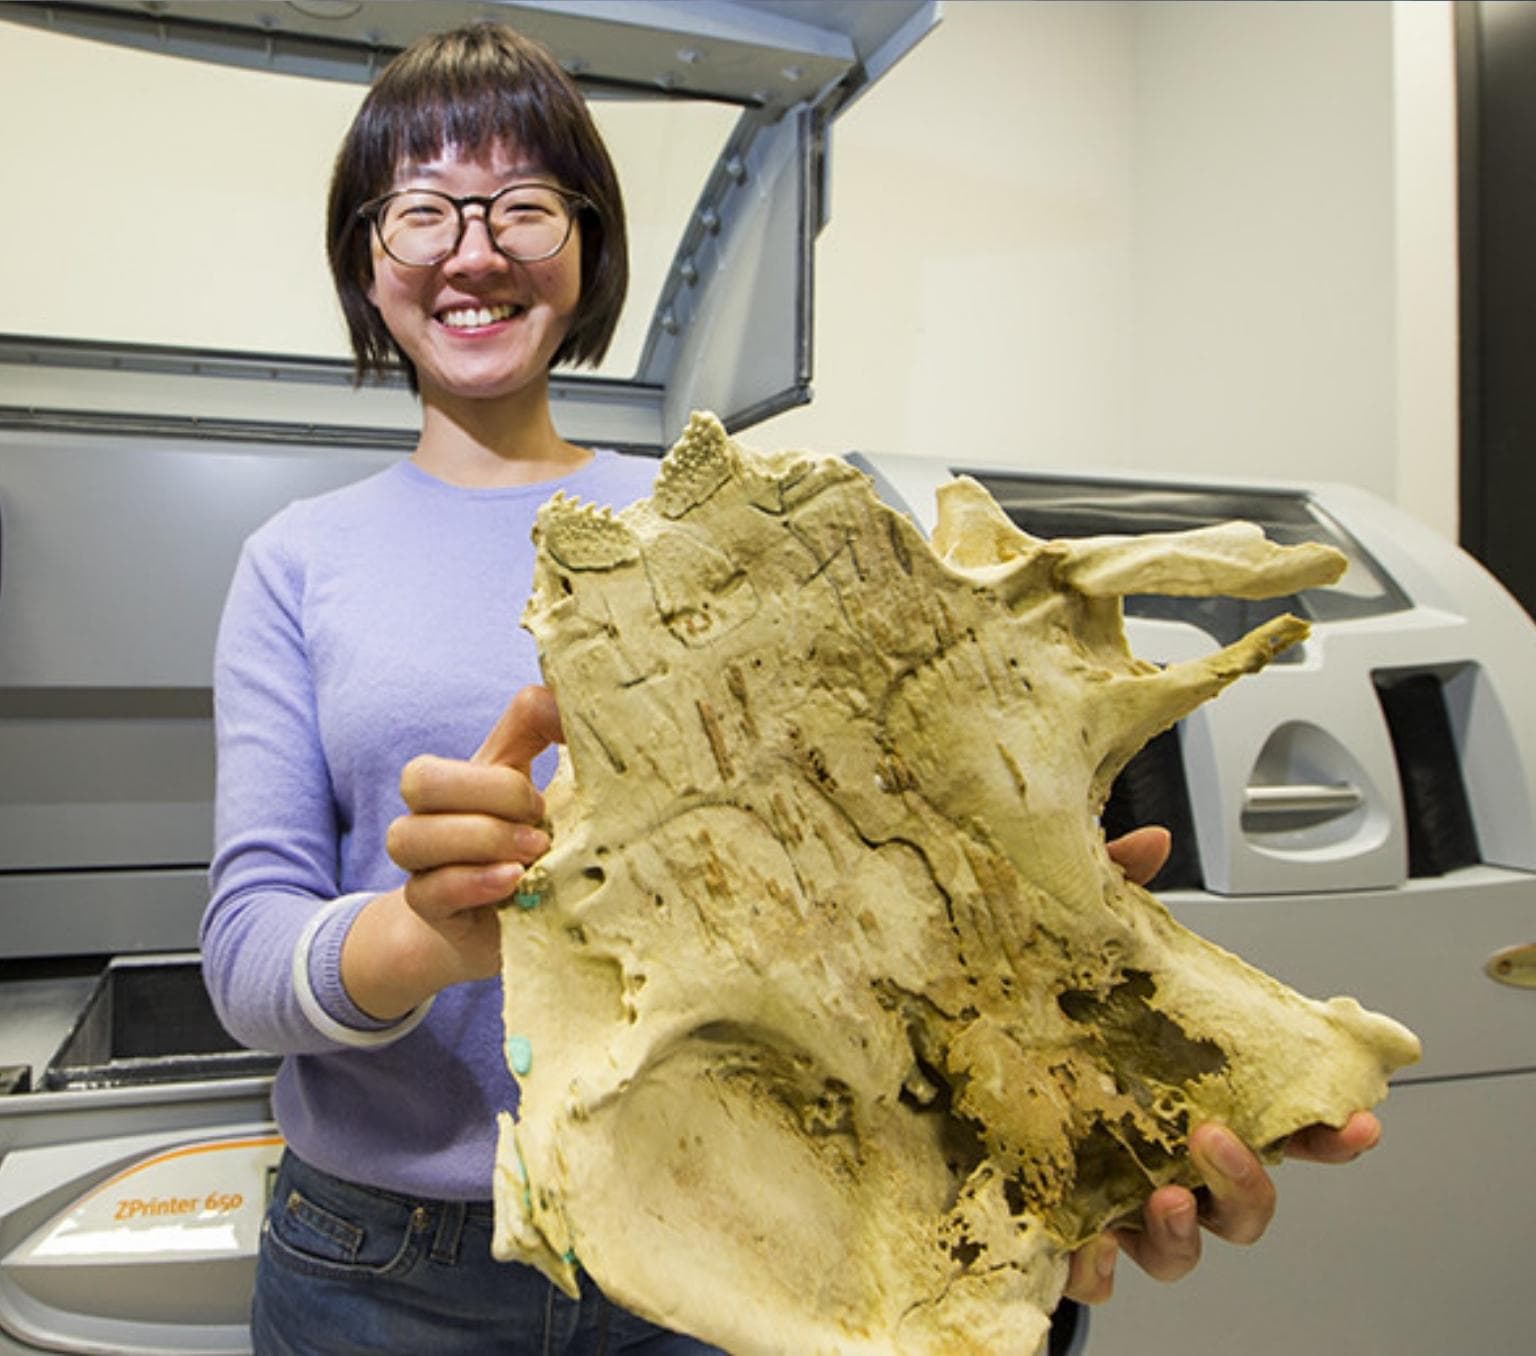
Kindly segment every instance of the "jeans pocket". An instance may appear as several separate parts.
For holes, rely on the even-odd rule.
[[[290,1154],[285,1156],[263,1228],[263,1247],[274,1264],[314,1275],[344,1276],[399,1274],[416,1261],[427,1211],[407,1200],[342,1181],[297,1162]]]

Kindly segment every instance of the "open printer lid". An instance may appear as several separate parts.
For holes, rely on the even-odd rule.
[[[574,440],[631,448],[663,448],[693,408],[710,408],[735,430],[810,399],[813,241],[827,217],[826,171],[829,121],[938,22],[939,0],[433,0],[96,0],[92,3],[0,3],[0,19],[181,57],[319,79],[367,83],[385,62],[420,33],[486,18],[504,20],[547,44],[591,97],[719,101],[740,110],[672,254],[632,376],[557,373],[553,393],[563,432]],[[319,441],[402,443],[414,436],[414,415],[401,387],[392,403],[352,391],[350,364],[340,359],[0,333],[0,421],[122,429],[124,415],[145,433],[184,433],[187,385],[203,379],[276,382],[303,390],[304,423]],[[218,423],[202,419],[195,436],[219,436]]]

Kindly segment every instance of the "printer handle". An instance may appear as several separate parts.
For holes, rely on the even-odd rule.
[[[1301,814],[1329,818],[1341,817],[1360,807],[1366,799],[1360,789],[1348,783],[1334,784],[1250,785],[1245,789],[1243,811],[1245,817],[1281,817]]]

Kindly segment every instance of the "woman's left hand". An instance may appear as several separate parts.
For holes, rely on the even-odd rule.
[[[1116,1261],[1122,1251],[1155,1280],[1174,1281],[1190,1273],[1201,1259],[1202,1227],[1233,1244],[1251,1244],[1261,1237],[1275,1213],[1277,1192],[1261,1161],[1228,1128],[1213,1122],[1195,1127],[1189,1141],[1190,1156],[1204,1183],[1200,1198],[1184,1187],[1166,1186],[1155,1191],[1144,1204],[1139,1228],[1124,1227],[1105,1231],[1073,1254],[1065,1295],[1081,1303],[1100,1303],[1111,1297]],[[1377,1144],[1382,1128],[1374,1115],[1360,1110],[1340,1129],[1313,1125],[1294,1134],[1287,1144],[1287,1157],[1323,1163],[1347,1163]],[[1154,876],[1168,854],[1169,837],[1165,829],[1148,826],[1109,843],[1109,854],[1133,881],[1144,883]]]
[[[1203,1205],[1193,1192],[1178,1186],[1159,1187],[1143,1206],[1141,1227],[1107,1230],[1074,1253],[1065,1295],[1084,1304],[1102,1303],[1111,1296],[1117,1257],[1122,1251],[1155,1280],[1174,1281],[1188,1274],[1199,1262],[1202,1248],[1201,1227],[1234,1244],[1256,1243],[1270,1223],[1276,1208],[1276,1188],[1259,1159],[1228,1128],[1213,1122],[1199,1126],[1190,1135],[1190,1155],[1204,1182]],[[1312,1126],[1293,1134],[1287,1148],[1287,1157],[1323,1163],[1347,1163],[1374,1146],[1381,1135],[1376,1116],[1361,1110],[1340,1129]]]

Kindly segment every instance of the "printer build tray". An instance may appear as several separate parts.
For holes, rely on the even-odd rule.
[[[247,1050],[228,1034],[215,1013],[205,987],[197,956],[115,958],[103,971],[68,1035],[44,1072],[41,1090],[141,1086],[150,1084],[271,1074],[277,1067],[279,1056]]]

